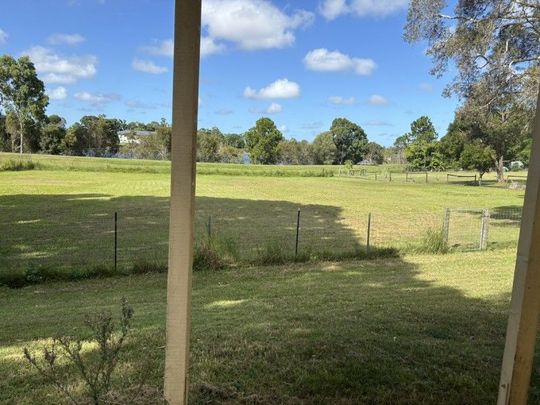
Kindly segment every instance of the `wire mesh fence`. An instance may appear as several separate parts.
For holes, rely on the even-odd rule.
[[[493,209],[447,209],[440,212],[403,212],[367,213],[352,217],[335,208],[316,205],[304,205],[299,208],[291,204],[284,206],[275,201],[253,202],[254,207],[238,205],[233,210],[214,204],[207,204],[196,211],[195,225],[196,239],[213,238],[226,240],[235,248],[238,262],[256,262],[260,254],[272,246],[290,258],[300,255],[331,257],[360,255],[377,248],[393,248],[403,251],[413,251],[424,242],[428,230],[442,231],[449,249],[469,250],[515,246],[518,238],[521,216],[521,207],[501,207]],[[110,211],[106,204],[90,211],[85,210],[75,204],[69,209],[64,206],[51,204],[45,207],[35,207],[32,211],[12,210],[18,214],[0,217],[0,226],[3,231],[0,241],[0,273],[47,267],[68,271],[103,266],[120,270],[130,268],[141,262],[156,262],[166,265],[168,252],[168,232],[169,208],[166,202],[151,208],[129,207]]]

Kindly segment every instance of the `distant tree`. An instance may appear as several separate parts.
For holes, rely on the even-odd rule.
[[[40,149],[43,153],[54,154],[59,154],[63,152],[64,139],[66,135],[65,120],[57,115],[52,115],[47,118],[47,122],[42,129],[40,141]]]
[[[225,144],[221,146],[219,154],[221,162],[226,163],[241,163],[241,160],[244,153],[243,149],[236,148],[229,145]]]
[[[301,163],[299,163],[298,148],[298,143],[294,138],[289,140],[283,140],[279,143],[277,148],[279,157],[278,159],[281,164],[290,165],[297,165]]]
[[[367,150],[366,154],[366,158],[372,161],[373,163],[378,164],[382,164],[384,161],[384,147],[374,142],[369,142],[367,145],[366,150]]]
[[[0,106],[8,113],[12,113],[18,122],[19,150],[22,155],[25,145],[25,135],[28,131],[28,127],[39,127],[45,116],[45,110],[48,104],[48,98],[45,94],[45,90],[43,82],[38,77],[34,65],[27,56],[16,59],[8,55],[0,56]]]
[[[119,149],[119,139],[118,132],[123,129],[123,124],[120,120],[108,118],[104,115],[97,116],[83,116],[80,121],[81,125],[87,129],[88,133],[88,146],[86,154],[98,156],[109,156],[117,153]]]
[[[267,164],[275,164],[278,159],[278,146],[283,137],[282,133],[278,130],[274,122],[268,118],[262,118],[257,121],[255,126],[246,132],[245,137],[246,145],[247,149],[251,156],[252,161],[256,163]]]
[[[504,182],[504,162],[515,158],[520,145],[532,136],[532,121],[534,117],[533,109],[510,101],[508,104],[498,106],[493,103],[489,110],[479,107],[477,103],[469,99],[456,113],[456,119],[460,121],[467,135],[468,143],[478,139],[485,145],[491,147],[494,152],[493,157],[498,180]]]
[[[441,138],[439,144],[439,151],[448,166],[455,166],[458,164],[465,145],[468,141],[467,129],[459,119],[455,119],[449,126],[446,135]]]
[[[197,133],[197,160],[203,162],[217,162],[221,159],[219,154],[223,139],[223,135],[218,128],[215,127],[211,129],[199,129]]]
[[[226,145],[239,149],[244,149],[245,147],[245,141],[243,135],[239,134],[227,134],[223,135],[223,144]]]
[[[315,153],[314,146],[306,140],[303,140],[298,143],[297,149],[298,151],[298,158],[299,164],[304,165],[310,165],[315,164]]]
[[[7,117],[4,115],[0,114],[0,151],[5,152],[11,151],[10,138],[10,136],[7,130],[6,123]]]
[[[439,162],[440,158],[438,157],[433,161],[433,155],[438,152],[436,143],[437,133],[429,117],[422,116],[411,123],[411,130],[395,141],[401,145],[405,145],[404,151],[407,162],[415,169],[434,169],[433,162]]]
[[[316,136],[313,142],[315,164],[323,164],[330,165],[336,162],[337,148],[334,142],[332,132],[328,131],[320,134]]]
[[[336,118],[332,123],[330,130],[337,150],[337,163],[342,164],[347,160],[352,160],[355,164],[361,161],[365,155],[368,141],[366,134],[360,126],[344,118]]]
[[[481,184],[483,175],[494,166],[494,150],[489,146],[483,145],[481,141],[475,139],[475,141],[466,145],[460,158],[461,167],[466,170],[475,170],[479,172],[479,184]]]
[[[84,126],[79,123],[74,123],[67,131],[62,144],[61,147],[64,152],[69,155],[81,156],[85,155],[85,152],[89,150],[90,146],[90,135],[88,129]]]

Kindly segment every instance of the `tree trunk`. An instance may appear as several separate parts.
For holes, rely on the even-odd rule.
[[[500,156],[496,162],[497,181],[500,183],[500,182],[504,182],[504,161],[503,156]]]
[[[22,119],[19,118],[20,136],[20,153],[22,156],[23,152],[24,134],[24,123],[23,125]]]

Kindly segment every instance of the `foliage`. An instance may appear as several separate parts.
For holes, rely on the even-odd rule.
[[[211,129],[199,129],[197,133],[197,161],[206,162],[216,162],[220,161],[220,147],[222,143],[224,138],[222,132],[217,128],[215,127]]]
[[[384,147],[374,142],[369,142],[366,147],[366,158],[375,164],[383,164],[384,162]]]
[[[433,73],[440,76],[446,71],[450,61],[454,61],[457,68],[457,75],[446,90],[446,94],[455,93],[468,98],[473,87],[478,83],[483,82],[492,90],[487,93],[496,99],[511,94],[521,98],[527,98],[534,103],[538,86],[531,83],[537,82],[540,51],[540,8],[536,0],[524,0],[518,2],[514,0],[474,0],[457,2],[452,15],[445,14],[446,0],[413,0],[410,5],[405,33],[405,37],[409,42],[428,41],[427,54],[433,58]]]
[[[330,165],[336,163],[337,151],[336,145],[334,142],[334,138],[331,131],[326,131],[328,132],[323,132],[317,135],[313,141],[313,152],[315,156],[315,163],[319,165]]]
[[[468,170],[472,169],[479,171],[479,178],[481,183],[483,175],[493,167],[494,163],[494,150],[489,146],[485,146],[481,141],[477,140],[474,142],[470,143],[465,146],[462,155],[461,153],[460,163],[462,168]]]
[[[40,151],[44,153],[56,155],[63,152],[64,140],[67,132],[65,126],[65,120],[56,115],[48,116],[47,122],[42,129],[40,140]]]
[[[283,138],[282,133],[277,128],[274,122],[269,118],[262,118],[257,121],[255,126],[246,132],[245,137],[246,145],[247,149],[250,154],[252,159],[255,163],[268,164],[275,164],[278,159],[278,147],[279,143]]]
[[[336,160],[338,164],[343,164],[345,160],[351,160],[356,163],[360,162],[365,155],[368,142],[366,133],[364,131],[360,126],[344,118],[337,118],[333,120],[330,130],[336,147]]]
[[[30,160],[12,159],[0,162],[0,171],[14,171],[33,170],[39,167],[40,165]]]
[[[24,356],[28,361],[48,383],[53,384],[72,404],[79,404],[75,396],[66,383],[65,369],[64,364],[60,364],[64,360],[72,365],[85,385],[87,397],[92,403],[97,405],[105,403],[104,398],[112,388],[112,377],[120,358],[120,354],[125,345],[125,341],[130,330],[133,310],[124,297],[121,301],[121,313],[119,329],[119,333],[117,337],[116,327],[111,313],[107,311],[101,312],[94,315],[88,315],[85,320],[85,324],[91,330],[91,336],[88,340],[74,339],[68,336],[54,338],[51,346],[44,348],[42,358],[37,357],[26,348],[24,350]],[[84,352],[85,347],[95,345],[98,349],[98,356],[87,356]]]
[[[304,140],[299,142],[294,139],[289,140],[282,140],[278,145],[279,163],[287,165],[309,165],[314,163],[314,153],[312,144]]]
[[[443,229],[428,229],[426,233],[419,246],[414,249],[417,253],[432,254],[444,254],[448,253],[449,249],[445,237]]]
[[[19,144],[19,149],[22,154],[25,146],[25,140],[24,136],[28,126],[35,126],[39,127],[45,116],[45,110],[48,104],[48,98],[45,93],[45,88],[43,83],[37,76],[36,70],[34,65],[27,56],[20,57],[18,60],[8,55],[0,56],[0,106],[9,114],[13,114],[18,122]]]

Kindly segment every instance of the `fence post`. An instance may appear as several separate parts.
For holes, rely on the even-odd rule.
[[[389,172],[389,182],[392,182],[392,178],[391,174],[393,173]]]
[[[297,211],[297,219],[296,230],[295,249],[295,256],[296,258],[298,254],[299,240],[300,221],[300,214],[301,212],[300,207]]]
[[[117,265],[118,253],[117,255],[118,249],[118,228],[117,224],[118,222],[118,214],[116,211],[114,214],[114,267],[115,273],[117,270]]]
[[[484,209],[482,212],[481,226],[480,235],[480,250],[485,250],[487,249],[487,245],[489,230],[490,214],[489,209]]]
[[[408,182],[408,170],[406,173],[406,182]]]
[[[428,172],[426,172],[426,184],[428,184]]]
[[[366,244],[366,251],[369,256],[370,250],[370,244],[371,226],[371,211],[368,215],[367,235]]]
[[[211,243],[212,239],[212,219],[211,215],[209,215],[208,220],[207,226],[207,230],[208,242]]]
[[[448,208],[445,209],[445,214],[443,226],[443,237],[445,244],[448,244],[449,236],[450,215],[450,209]]]

